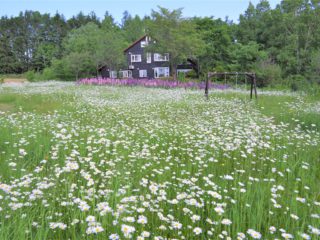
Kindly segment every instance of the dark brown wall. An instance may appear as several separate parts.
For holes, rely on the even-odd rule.
[[[146,55],[145,48],[141,48],[141,41],[145,41],[145,39],[142,39],[142,40],[138,42],[130,48],[126,50],[125,55],[126,53],[127,63],[129,68],[129,65],[134,65],[134,69],[132,71],[132,77],[135,78],[139,78],[139,69],[143,70],[143,69],[147,70],[148,79],[149,78],[154,78],[154,75],[153,68],[158,67],[169,67],[169,62],[154,62],[154,56],[152,52],[152,59],[151,63],[147,63],[146,60]],[[142,60],[141,62],[137,62],[131,63],[131,54],[141,54]]]

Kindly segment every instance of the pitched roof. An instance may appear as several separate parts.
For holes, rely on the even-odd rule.
[[[130,46],[125,49],[124,48],[124,52],[125,52],[133,46],[144,39],[147,35],[145,35],[143,36],[131,44]]]

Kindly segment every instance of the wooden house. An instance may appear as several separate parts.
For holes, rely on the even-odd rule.
[[[118,72],[112,71],[105,66],[99,69],[100,76],[108,78],[147,78],[151,79],[164,77],[165,78],[170,76],[170,57],[168,53],[163,54],[147,51],[146,48],[151,40],[149,36],[145,35],[140,38],[134,42],[124,50],[124,53],[126,58],[127,68],[123,69]],[[198,69],[196,63],[190,59],[187,59],[185,63],[177,66],[177,73],[181,72],[185,73],[193,70],[197,71]]]
[[[145,47],[149,45],[150,39],[147,35],[145,35],[131,44],[131,45],[124,50],[126,57],[127,64],[128,68],[125,70],[120,71],[120,77],[145,78],[153,78],[170,77],[169,59],[169,54],[162,54],[150,52],[145,51]]]

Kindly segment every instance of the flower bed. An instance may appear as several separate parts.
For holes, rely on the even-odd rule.
[[[149,87],[172,88],[177,88],[200,89],[204,89],[205,87],[205,82],[187,82],[173,81],[157,79],[121,79],[101,78],[84,78],[86,79],[81,79],[77,81],[77,84],[92,85],[110,85],[114,86],[117,85],[122,86],[120,85],[127,86],[139,86]],[[228,85],[209,83],[209,88],[221,89],[222,90],[229,88],[229,86]]]

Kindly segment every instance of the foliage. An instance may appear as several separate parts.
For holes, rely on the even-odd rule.
[[[76,79],[80,77],[89,76],[97,74],[100,67],[107,66],[112,69],[115,69],[122,65],[124,60],[122,53],[124,45],[119,32],[111,28],[99,28],[99,26],[93,23],[89,23],[81,27],[70,32],[64,40],[63,44],[65,51],[62,61],[66,63],[65,68],[66,71],[72,72]]]
[[[133,17],[126,10],[123,14],[122,23],[121,27],[125,41],[129,44],[135,41],[140,38],[144,35],[146,34],[147,22],[149,21],[146,19],[142,19],[137,15]]]
[[[196,79],[197,78],[197,74],[195,70],[191,70],[191,71],[186,72],[185,76],[187,77],[185,78]]]
[[[199,32],[199,36],[204,42],[204,49],[198,58],[200,67],[203,72],[211,71],[214,69],[221,69],[228,70],[229,66],[228,65],[232,63],[232,58],[231,54],[234,49],[233,36],[232,37],[233,26],[229,23],[216,18],[216,20],[212,17],[198,18],[196,17],[192,19],[194,23],[198,32]]]
[[[281,67],[277,64],[274,63],[269,59],[265,60],[258,61],[254,67],[254,72],[256,72],[257,76],[257,82],[258,86],[264,87],[269,85],[272,86],[279,85],[283,84]]]
[[[185,73],[181,72],[178,72],[177,76],[177,80],[181,82],[185,82],[186,80]]]
[[[42,73],[41,75],[41,79],[44,80],[55,80],[56,78],[55,73],[54,73],[52,68],[51,67],[49,68],[45,68]]]
[[[151,38],[151,43],[149,49],[156,51],[163,54],[169,53],[170,63],[174,77],[174,80],[176,80],[176,73],[177,65],[182,62],[189,58],[196,58],[203,50],[203,43],[198,34],[196,30],[195,24],[189,19],[184,19],[182,16],[182,9],[179,9],[171,11],[160,6],[158,11],[152,11],[151,16],[151,20],[148,27],[148,33]]]
[[[76,73],[71,71],[69,63],[66,58],[61,58],[63,59],[55,59],[52,61],[52,65],[50,68],[53,72],[55,76],[56,79],[60,80],[64,80],[68,81],[73,80],[75,79],[75,75]]]
[[[273,10],[267,0],[261,0],[257,5],[250,3],[244,13],[239,16],[239,23],[208,17],[201,17],[186,18],[182,17],[182,9],[170,10],[161,8],[142,18],[137,15],[131,15],[128,11],[124,12],[121,24],[116,23],[112,15],[107,12],[101,20],[92,12],[86,15],[81,12],[67,20],[60,12],[54,15],[42,14],[36,11],[25,11],[14,17],[2,16],[0,20],[0,74],[24,73],[30,71],[35,71],[39,76],[48,67],[51,77],[66,80],[97,75],[98,69],[103,66],[110,68],[119,69],[125,67],[125,62],[122,51],[127,46],[145,34],[149,34],[154,41],[148,49],[164,53],[170,53],[171,72],[175,73],[176,65],[185,62],[188,57],[198,63],[200,70],[200,75],[204,76],[208,71],[256,71],[263,86],[274,86],[280,83],[289,87],[306,83],[310,85],[320,83],[320,50],[319,46],[320,38],[320,6],[318,0],[283,0]],[[81,60],[81,70],[75,65]],[[299,81],[300,75],[305,81]],[[299,89],[303,87],[293,87]]]
[[[25,73],[25,75],[28,81],[33,82],[35,78],[35,72],[33,71],[29,71]]]

